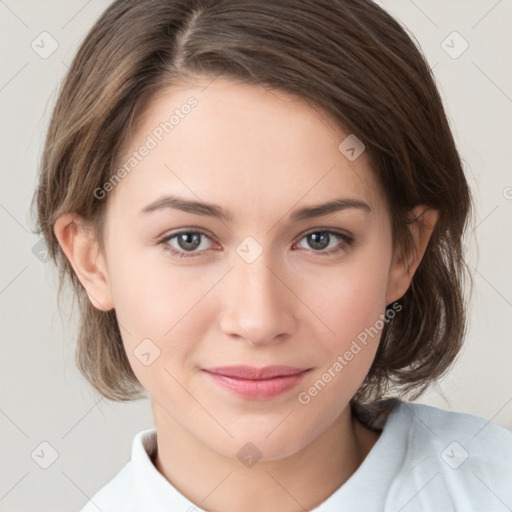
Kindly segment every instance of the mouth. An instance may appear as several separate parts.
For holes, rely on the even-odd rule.
[[[247,366],[229,366],[204,369],[202,371],[214,382],[221,387],[230,391],[240,396],[251,399],[270,399],[280,395],[290,390],[296,386],[312,368],[299,368],[288,366],[270,366],[262,368],[258,368]]]

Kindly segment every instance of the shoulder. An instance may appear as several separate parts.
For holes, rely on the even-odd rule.
[[[404,457],[398,477],[395,481],[394,492],[401,492],[406,487],[411,487],[405,494],[415,491],[419,493],[415,499],[417,505],[435,495],[443,498],[449,510],[458,509],[477,510],[481,507],[486,510],[505,510],[512,505],[512,493],[510,483],[512,479],[512,433],[488,420],[469,414],[447,411],[431,406],[402,402],[389,419],[397,436],[401,436],[400,440],[395,436],[395,442],[405,443]],[[424,489],[430,488],[430,492],[425,492]]]
[[[98,512],[99,509],[103,512],[134,512],[140,509],[139,499],[137,495],[137,488],[142,477],[146,477],[151,471],[155,471],[151,461],[151,457],[156,447],[156,429],[147,429],[136,434],[133,440],[131,454],[131,460],[124,465],[118,473],[91,497],[79,512]]]
[[[99,509],[103,512],[116,512],[122,510],[126,512],[130,512],[133,510],[134,498],[133,494],[134,490],[134,482],[131,461],[126,463],[120,471],[91,497],[79,512],[98,512]]]
[[[510,455],[512,451],[512,432],[490,421],[480,417],[464,413],[448,411],[435,407],[425,405],[401,402],[397,413],[398,419],[409,425],[411,433],[426,441],[428,446],[439,448],[447,441],[451,440],[460,444],[464,443],[473,450],[473,455],[488,460],[495,458],[502,461],[504,454]],[[510,463],[510,459],[506,462]]]

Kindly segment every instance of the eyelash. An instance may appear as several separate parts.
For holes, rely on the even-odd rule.
[[[311,234],[318,233],[333,235],[340,238],[342,241],[339,245],[326,251],[324,250],[311,250],[312,252],[322,256],[329,256],[345,250],[353,244],[354,240],[353,238],[345,233],[338,231],[326,229],[316,229],[305,233],[299,238],[299,242]],[[180,258],[189,257],[195,257],[200,256],[203,251],[179,251],[168,245],[168,242],[182,234],[196,234],[201,235],[209,239],[210,237],[204,232],[200,230],[183,230],[164,237],[158,243],[164,245],[164,250],[172,255]]]

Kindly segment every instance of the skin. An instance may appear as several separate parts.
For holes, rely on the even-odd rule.
[[[383,194],[375,181],[365,152],[351,163],[337,148],[347,136],[326,112],[286,93],[219,79],[176,85],[162,91],[151,101],[125,145],[123,159],[142,146],[148,135],[192,95],[199,103],[104,199],[108,201],[104,254],[99,253],[87,233],[88,225],[73,213],[62,215],[54,226],[59,242],[96,308],[116,311],[126,351],[134,372],[150,396],[158,438],[157,469],[186,497],[203,509],[219,511],[295,511],[317,507],[354,473],[380,436],[353,419],[348,403],[363,381],[373,361],[379,341],[376,335],[306,406],[298,402],[299,393],[308,390],[365,329],[375,324],[387,305],[404,295],[423,254],[438,213],[430,209],[411,227],[416,251],[406,260],[393,254],[390,217]],[[251,401],[217,386],[201,369],[216,366],[241,364],[258,367],[279,364],[312,369],[297,387],[273,399]],[[217,204],[232,214],[231,222],[168,208],[141,215],[142,208],[168,194]],[[297,208],[324,203],[340,196],[365,202],[371,211],[350,207],[324,216],[292,222],[289,218]],[[180,258],[165,251],[161,238],[189,228],[206,232],[194,256]],[[328,229],[338,230],[354,239],[351,244],[332,234],[324,249],[313,245],[306,234]],[[147,367],[133,353],[142,340],[150,338],[161,354]],[[261,451],[261,459],[252,467],[244,466],[236,454],[249,441]],[[249,264],[235,250],[250,235],[263,252]],[[176,237],[166,244],[186,253]],[[337,254],[324,254],[334,247],[342,248]],[[410,214],[415,216],[426,208],[420,206]]]

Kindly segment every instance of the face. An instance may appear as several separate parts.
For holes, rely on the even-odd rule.
[[[347,136],[326,113],[284,93],[218,79],[167,88],[151,102],[126,145],[119,166],[130,170],[104,199],[108,201],[105,244],[107,286],[104,302],[115,308],[127,354],[136,376],[152,398],[154,406],[180,427],[217,452],[233,457],[245,442],[252,441],[269,461],[288,456],[312,442],[335,422],[365,378],[375,356],[386,305],[394,299],[391,224],[383,196],[374,179],[365,152],[352,162],[338,147]],[[293,369],[271,368],[272,375],[256,372],[269,366],[285,366]],[[337,200],[337,208],[315,209]],[[252,367],[254,374],[245,368],[217,370],[221,367]],[[176,112],[172,125],[168,123],[171,112]]]

